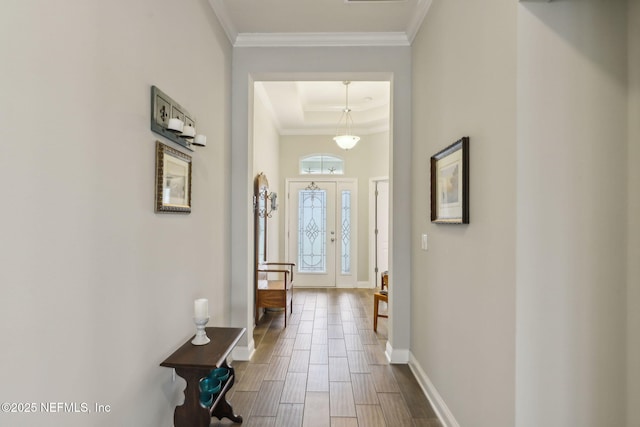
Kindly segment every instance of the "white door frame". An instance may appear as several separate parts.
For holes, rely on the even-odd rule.
[[[351,254],[353,270],[351,274],[345,275],[340,272],[340,250],[335,251],[336,258],[335,267],[335,287],[357,287],[358,263],[358,183],[357,178],[333,178],[319,177],[315,175],[308,175],[295,178],[285,178],[285,186],[287,193],[285,200],[285,255],[289,262],[297,263],[297,259],[290,259],[289,245],[290,233],[296,231],[291,228],[289,188],[292,182],[307,182],[312,181],[320,183],[325,182],[336,182],[336,200],[342,189],[346,183],[351,187],[352,194],[351,217]],[[336,234],[337,244],[340,244],[342,234],[339,225],[338,206],[340,205],[336,203]]]
[[[254,310],[253,301],[254,292],[252,279],[255,269],[253,262],[253,229],[252,200],[250,196],[253,192],[253,85],[253,81],[330,80],[374,80],[391,82],[392,100],[390,163],[390,281],[395,284],[393,294],[389,296],[389,309],[392,315],[389,320],[387,354],[392,363],[408,363],[411,338],[411,276],[412,224],[411,209],[412,123],[411,48],[406,46],[356,47],[337,47],[316,46],[303,49],[276,47],[234,49],[232,57],[231,90],[231,127],[225,135],[224,153],[231,158],[231,164],[227,166],[231,176],[221,185],[222,199],[230,199],[230,206],[222,212],[222,222],[230,225],[225,238],[230,244],[230,250],[221,262],[224,279],[230,281],[229,305],[224,314],[225,324],[246,328],[246,333],[236,346],[232,357],[237,360],[248,360],[254,348],[253,333]]]
[[[382,181],[389,183],[389,177],[375,177],[369,179],[369,226],[368,230],[369,242],[369,286],[374,289],[379,283],[378,281],[380,272],[375,272],[376,262],[376,244],[373,243],[377,241],[376,230],[376,183]]]

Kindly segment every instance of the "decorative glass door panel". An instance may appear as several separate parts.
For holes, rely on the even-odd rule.
[[[351,274],[351,196],[351,191],[347,190],[341,190],[341,240],[341,274]]]
[[[299,210],[298,223],[298,258],[297,264],[300,273],[326,273],[327,269],[326,243],[327,237],[327,212],[326,208],[327,200],[327,190],[321,189],[304,189],[299,191],[299,195],[298,206]]]

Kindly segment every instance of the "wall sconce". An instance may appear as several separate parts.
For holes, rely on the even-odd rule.
[[[193,117],[188,111],[155,86],[151,87],[151,130],[184,147],[192,151],[191,145],[206,146],[206,136],[201,134],[197,134]]]
[[[273,192],[268,196],[268,198],[271,203],[271,210],[272,212],[277,210],[278,206],[277,203],[277,193]]]
[[[264,204],[259,203],[254,199],[254,208],[257,212],[259,217],[262,218],[266,217],[271,218],[274,211],[277,211],[278,206],[277,203],[277,193],[273,192],[268,194],[267,195],[265,191],[258,196],[260,200],[265,200]],[[270,201],[270,205],[268,208],[266,201]]]

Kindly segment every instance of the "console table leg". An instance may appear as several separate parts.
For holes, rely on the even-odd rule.
[[[230,377],[228,386],[224,394],[220,399],[217,405],[213,410],[211,414],[212,417],[215,417],[221,420],[226,417],[235,423],[243,423],[243,417],[235,414],[233,408],[226,399],[226,395],[228,391],[232,388],[235,382],[235,369],[225,360],[222,366],[229,368],[229,373]]]
[[[235,423],[242,423],[243,421],[242,416],[236,415],[233,410],[233,409],[226,399],[227,398],[222,398],[218,403],[218,404],[214,409],[212,413],[212,417],[215,417],[221,420],[226,417]]]
[[[211,420],[209,410],[201,406],[199,400],[199,379],[207,375],[208,370],[201,370],[189,368],[187,369],[176,368],[176,373],[187,381],[187,385],[184,392],[185,398],[183,405],[176,407],[174,413],[174,427],[208,427]]]

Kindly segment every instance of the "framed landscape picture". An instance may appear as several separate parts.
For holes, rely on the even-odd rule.
[[[431,187],[431,219],[432,223],[451,224],[469,224],[469,137],[464,137],[431,157],[430,165]]]
[[[155,208],[156,212],[191,213],[191,190],[192,160],[190,156],[157,141],[156,146],[156,204]]]

